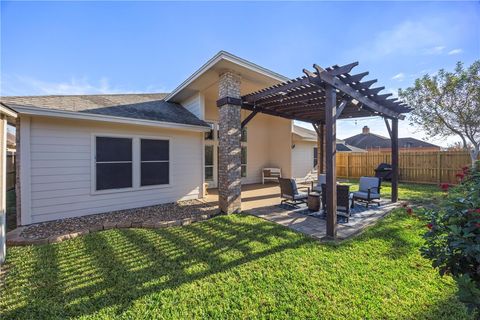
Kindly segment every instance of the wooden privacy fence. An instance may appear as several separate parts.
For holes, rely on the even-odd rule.
[[[465,166],[471,163],[469,152],[459,151],[443,151],[421,152],[399,151],[399,179],[403,182],[430,183],[434,184],[441,183],[457,183],[457,179],[455,175]],[[337,153],[337,176],[343,178],[358,178],[362,176],[371,176],[375,174],[375,170],[380,163],[387,163],[391,164],[391,152],[367,152],[365,153]]]

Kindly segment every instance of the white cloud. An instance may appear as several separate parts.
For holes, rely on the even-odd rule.
[[[154,92],[166,92],[163,87],[156,85],[151,85],[144,89],[146,91],[130,90],[112,86],[107,78],[103,77],[96,81],[91,81],[85,77],[79,78],[73,77],[66,81],[54,82],[39,80],[29,76],[9,75],[2,75],[2,79],[0,86],[1,90],[0,95],[64,95],[87,94],[104,94],[127,93]]]
[[[403,81],[405,77],[405,74],[401,72],[402,73],[399,73],[392,77],[392,81],[393,80]]]
[[[424,54],[429,55],[435,55],[442,54],[445,48],[445,46],[435,46],[433,47],[424,49],[423,52]]]
[[[461,53],[464,51],[460,48],[455,48],[457,49],[454,49],[448,52],[448,55],[456,55]]]
[[[449,35],[441,31],[439,21],[434,19],[430,20],[426,20],[420,21],[414,21],[406,20],[390,29],[379,32],[373,39],[371,43],[367,43],[359,49],[361,56],[367,57],[372,59],[392,55],[422,55],[441,54],[445,49],[445,44],[447,43]]]

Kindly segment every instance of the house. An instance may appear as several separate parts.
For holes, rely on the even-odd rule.
[[[0,265],[5,261],[6,251],[6,215],[7,205],[6,200],[8,164],[8,158],[7,147],[9,146],[7,128],[9,123],[15,122],[17,114],[11,109],[0,104]]]
[[[364,126],[361,133],[345,139],[345,142],[349,145],[366,150],[371,151],[391,151],[391,141],[389,138],[378,135],[370,132],[370,128],[368,126]],[[440,147],[436,145],[420,140],[410,137],[404,138],[398,138],[400,151],[418,151],[422,152],[429,151],[440,151]]]
[[[202,198],[204,181],[212,188],[218,185],[219,122],[226,119],[220,119],[216,102],[219,96],[219,82],[225,70],[240,77],[242,95],[288,80],[286,77],[223,51],[217,54],[169,94],[139,94],[1,97],[1,104],[18,112],[16,129],[18,158],[17,165],[17,203],[18,225],[24,225],[63,218],[86,215],[184,200]],[[243,184],[260,183],[262,167],[279,167],[285,177],[292,177],[292,120],[259,113],[243,130],[241,174]],[[241,118],[245,119],[251,111],[241,110]]]
[[[316,168],[318,160],[317,135],[316,132],[297,125],[292,125],[292,177],[300,180],[305,179],[307,180],[316,178]],[[346,144],[344,140],[336,139],[336,148],[337,152],[366,152],[366,150],[362,149]]]

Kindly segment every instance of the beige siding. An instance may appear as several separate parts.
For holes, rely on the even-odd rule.
[[[261,183],[262,168],[269,167],[277,167],[281,168],[283,177],[291,177],[291,127],[292,121],[285,119],[262,114],[258,114],[247,125],[248,136],[247,149],[247,177],[242,179],[243,184]],[[214,101],[206,100],[205,115],[207,121],[218,121],[218,110]],[[242,109],[242,119],[246,118],[250,112]]]
[[[63,218],[85,215],[170,202],[186,199],[198,198],[201,190],[202,176],[202,135],[198,133],[166,129],[149,128],[136,126],[116,125],[95,122],[56,120],[41,118],[31,118],[31,139],[30,150],[31,172],[31,223]],[[93,150],[92,146],[94,134],[102,135],[141,136],[157,138],[170,138],[170,163],[171,181],[170,185],[166,186],[100,194],[92,190],[92,164]]]
[[[291,166],[292,166],[291,157],[292,135],[291,136],[292,125],[292,121],[284,118],[270,116],[268,130],[268,140],[269,162],[269,167],[277,167],[282,169],[282,176],[288,178],[292,177]]]
[[[258,115],[250,121],[247,127],[248,140],[247,145],[247,177],[242,178],[242,184],[249,184],[261,182],[261,178],[262,168],[270,166],[268,149],[269,135],[268,125],[269,117],[265,115]],[[242,111],[242,118],[245,118],[249,113],[245,111]]]
[[[314,147],[316,147],[316,142],[300,141],[294,141],[295,147],[292,151],[292,174],[293,178],[303,178],[307,176],[313,169],[313,157]]]

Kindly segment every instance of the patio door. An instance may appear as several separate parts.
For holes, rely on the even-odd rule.
[[[214,122],[209,122],[211,129],[209,132],[205,133],[204,156],[204,173],[205,181],[208,185],[208,188],[217,188],[218,184],[218,123]]]

